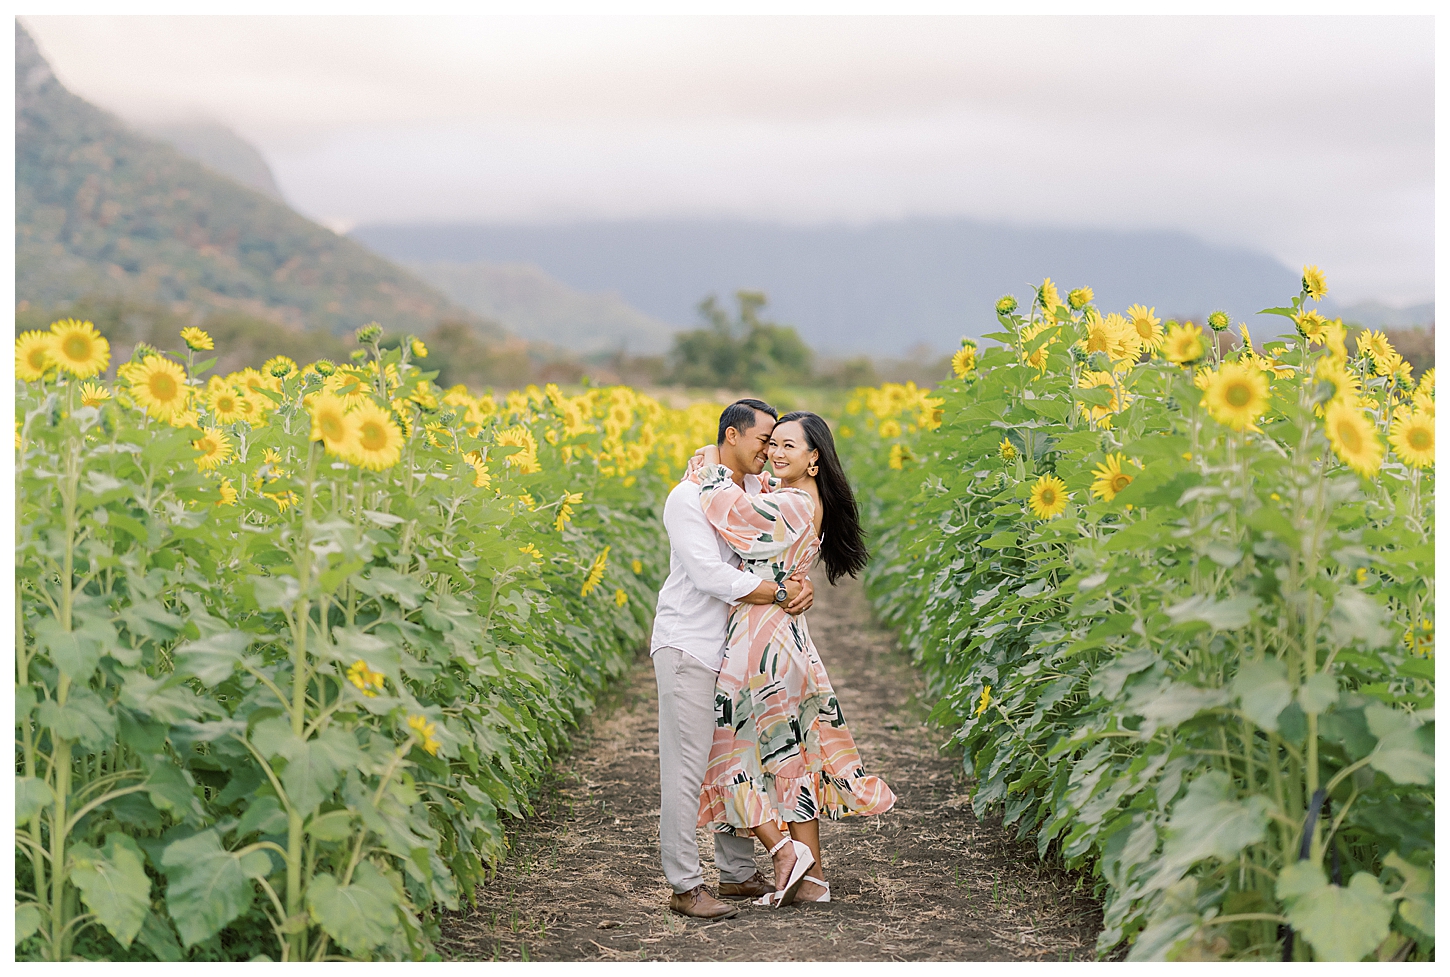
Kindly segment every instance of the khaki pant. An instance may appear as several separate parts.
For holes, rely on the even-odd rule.
[[[656,650],[653,659],[658,689],[661,806],[660,811],[661,864],[668,882],[677,894],[688,891],[703,882],[696,831],[700,795],[713,738],[715,715],[714,701],[717,673],[690,655],[672,647]],[[721,882],[743,882],[755,874],[754,838],[714,834],[715,858]]]

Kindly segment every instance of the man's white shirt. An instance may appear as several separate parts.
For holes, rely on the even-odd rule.
[[[708,522],[701,507],[699,486],[686,478],[671,491],[665,504],[663,519],[670,542],[670,572],[658,597],[651,644],[651,655],[662,648],[677,648],[718,672],[724,656],[729,608],[756,589],[762,579],[740,568],[741,560]],[[744,489],[751,494],[758,494],[762,485],[758,476],[744,475]]]

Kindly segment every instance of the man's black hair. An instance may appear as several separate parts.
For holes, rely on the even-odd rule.
[[[756,423],[755,411],[764,412],[774,419],[778,417],[777,410],[761,400],[746,397],[731,404],[720,415],[717,439],[717,445],[724,443],[726,429],[732,427],[742,434],[751,429]]]

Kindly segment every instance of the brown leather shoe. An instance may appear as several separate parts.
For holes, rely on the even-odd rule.
[[[742,882],[736,883],[721,881],[719,888],[720,899],[739,899],[760,897],[773,890],[773,885],[758,871],[748,879]]]
[[[684,893],[672,893],[669,904],[671,910],[684,916],[712,920],[731,918],[739,913],[738,907],[731,906],[717,899],[701,884]]]

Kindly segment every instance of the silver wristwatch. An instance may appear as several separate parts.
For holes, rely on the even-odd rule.
[[[783,604],[787,601],[788,594],[787,590],[782,585],[778,585],[775,596],[775,603]]]

